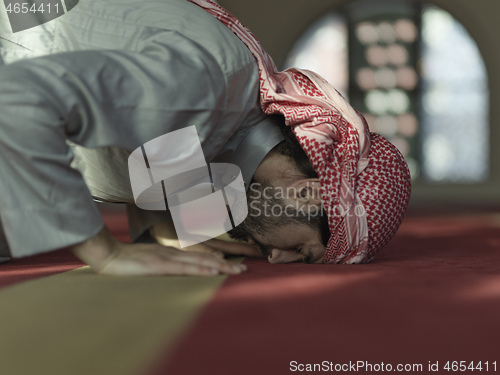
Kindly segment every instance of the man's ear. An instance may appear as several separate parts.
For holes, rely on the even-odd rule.
[[[321,186],[320,182],[318,178],[305,178],[303,179],[297,180],[290,184],[287,188],[287,194],[288,198],[296,200],[303,204],[314,205],[321,205]]]

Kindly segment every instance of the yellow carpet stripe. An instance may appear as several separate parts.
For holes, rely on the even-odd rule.
[[[188,327],[202,307],[211,299],[227,276],[220,276],[212,278],[196,277],[147,277],[121,278],[94,275],[88,267],[78,269],[53,276],[27,282],[0,290],[0,375],[140,375],[162,355],[168,354],[168,350],[184,330]]]

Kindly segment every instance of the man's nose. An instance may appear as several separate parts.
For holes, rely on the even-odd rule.
[[[283,263],[288,263],[297,262],[302,260],[303,256],[302,254],[295,251],[289,250],[283,250],[274,248],[270,251],[270,255],[268,256],[268,260],[269,262],[274,264]]]

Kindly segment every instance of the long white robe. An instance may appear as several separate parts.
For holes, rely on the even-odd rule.
[[[0,1],[0,55],[5,65],[0,67],[0,206],[1,221],[12,257],[19,257],[61,248],[84,241],[100,231],[104,225],[81,174],[70,166],[74,153],[67,141],[89,148],[116,147],[103,153],[126,153],[159,136],[190,125],[196,125],[207,161],[212,161],[235,150],[251,128],[265,120],[258,103],[258,70],[254,59],[247,49],[225,26],[196,6],[184,0],[81,0],[75,8],[57,19],[27,30],[12,34],[3,5]],[[107,177],[102,194],[124,198],[129,188],[120,183],[112,190],[113,181],[127,181],[127,172],[122,170],[113,175],[113,167],[109,168],[102,174]],[[96,183],[89,182],[91,189],[99,189],[99,177]]]

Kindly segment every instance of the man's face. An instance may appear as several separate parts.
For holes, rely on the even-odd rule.
[[[293,191],[291,196],[295,197],[295,189],[287,190],[270,186],[269,184],[262,184],[255,183],[249,193],[249,213],[243,224],[236,230],[230,232],[233,237],[247,240],[258,246],[262,254],[267,257],[270,263],[289,263],[293,262],[322,263],[326,249],[322,241],[322,235],[320,228],[324,213],[319,205],[301,205],[298,201],[291,198],[288,192]]]
[[[290,263],[294,262],[317,263],[322,263],[326,249],[321,240],[321,235],[319,231],[305,224],[286,224],[272,231],[261,235],[255,233],[250,241],[256,244],[260,249],[263,255],[267,256],[270,263]]]
[[[230,235],[234,238],[248,241],[257,245],[263,254],[268,257],[269,263],[288,263],[293,262],[322,263],[326,249],[322,239],[322,223],[327,219],[321,208],[320,189],[320,183],[318,178],[309,178],[301,173],[290,158],[272,151],[259,166],[247,193],[248,203],[248,216],[240,226],[231,231]]]

